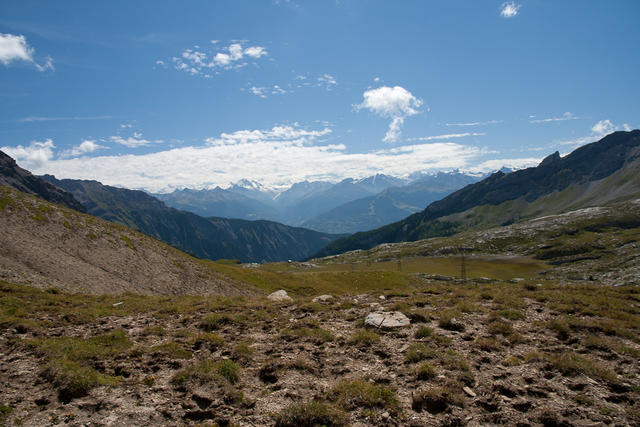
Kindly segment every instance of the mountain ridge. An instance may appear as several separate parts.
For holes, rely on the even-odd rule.
[[[479,218],[468,212],[470,219],[465,225],[457,221],[439,221],[444,217],[456,215],[460,218],[464,212],[484,206],[489,208],[520,199],[525,204],[531,204],[542,197],[565,190],[573,184],[580,185],[605,179],[625,166],[636,169],[635,159],[640,158],[640,129],[628,132],[620,131],[606,136],[598,141],[580,147],[563,158],[555,153],[547,157],[536,167],[524,169],[506,174],[499,171],[479,182],[467,186],[438,201],[432,203],[422,211],[397,222],[368,232],[358,233],[334,242],[315,255],[320,257],[356,249],[368,249],[381,243],[411,241],[430,237],[451,235],[475,226],[488,226],[480,220],[478,225],[472,223]],[[504,223],[520,220],[516,206]],[[629,190],[631,196],[640,190],[640,183]],[[487,209],[486,215],[494,215],[495,209]],[[542,208],[538,214],[543,215],[546,208]]]

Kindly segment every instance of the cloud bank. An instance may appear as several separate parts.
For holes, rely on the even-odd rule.
[[[51,173],[60,178],[94,179],[109,185],[145,189],[152,192],[164,192],[179,188],[199,188],[224,187],[243,178],[255,180],[270,188],[283,189],[296,182],[307,180],[325,180],[335,182],[348,177],[359,178],[381,173],[405,177],[415,172],[460,169],[485,173],[490,165],[476,166],[481,156],[488,154],[483,148],[450,142],[421,143],[362,153],[350,153],[344,144],[331,144],[326,140],[333,132],[328,128],[309,130],[295,125],[290,126],[277,126],[263,130],[241,130],[206,139],[205,145],[176,148],[148,154],[67,158],[54,158],[52,141],[34,142],[29,146],[6,149],[7,153],[15,157],[23,167],[27,167],[37,174]],[[541,159],[509,159],[499,161],[500,166],[535,165]],[[84,149],[94,148],[86,143]]]

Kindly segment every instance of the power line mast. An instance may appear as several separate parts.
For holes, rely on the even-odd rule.
[[[466,282],[467,278],[466,260],[465,255],[465,248],[461,247],[459,248],[461,255],[461,279]]]

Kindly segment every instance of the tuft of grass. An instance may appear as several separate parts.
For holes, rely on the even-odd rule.
[[[488,333],[494,336],[499,335],[506,337],[510,336],[514,332],[511,324],[507,322],[501,321],[494,321],[488,325],[487,330]]]
[[[239,381],[241,369],[239,365],[234,362],[230,360],[224,360],[217,362],[214,366],[215,371],[221,376],[227,380],[231,384],[235,384]]]
[[[381,339],[379,335],[375,332],[364,329],[359,329],[353,333],[347,342],[348,344],[361,347],[368,347],[380,343]]]
[[[155,354],[162,355],[172,359],[188,359],[192,357],[192,352],[187,350],[180,344],[176,342],[167,342],[151,347],[149,350],[150,353]]]
[[[416,369],[415,373],[418,380],[427,380],[435,378],[436,374],[436,370],[431,364],[427,362],[422,362]]]
[[[240,324],[244,323],[242,318],[239,316],[235,316],[228,313],[214,313],[202,319],[198,326],[201,329],[208,332],[219,329],[226,325]]]
[[[420,326],[418,328],[414,334],[415,339],[420,339],[430,337],[433,333],[433,329],[429,327],[425,326]]]
[[[244,342],[240,342],[234,347],[231,353],[231,356],[233,360],[244,365],[245,364],[249,363],[255,351],[250,347],[248,343]]]
[[[317,344],[320,344],[333,341],[335,338],[331,332],[325,329],[313,325],[311,325],[315,327],[303,327],[291,329],[286,329],[281,333],[281,337],[289,341],[293,340],[297,338],[302,338],[308,340]]]
[[[124,241],[127,246],[128,247],[132,250],[135,251],[137,250],[132,241],[129,237],[125,235],[121,235],[120,238],[123,242]]]
[[[424,410],[432,414],[438,414],[447,411],[451,405],[464,406],[464,397],[458,392],[449,387],[433,387],[419,390],[413,394],[412,401],[412,409],[417,412]]]
[[[480,337],[474,341],[474,345],[480,349],[486,352],[493,352],[500,351],[502,347],[500,343],[494,338],[490,337]]]
[[[358,408],[381,408],[394,409],[399,405],[394,391],[387,387],[370,383],[362,380],[342,380],[335,384],[328,393],[330,399],[337,402],[338,405],[346,409],[350,410]]]
[[[335,427],[346,426],[348,423],[348,415],[343,411],[331,405],[321,401],[315,400],[305,402],[293,403],[274,416],[274,419],[276,427],[311,427],[320,426]]]
[[[549,355],[548,359],[550,366],[566,376],[586,375],[596,380],[600,380],[610,384],[617,384],[619,381],[616,374],[612,371],[593,360],[571,352],[563,352],[565,353]]]
[[[555,318],[545,323],[546,328],[556,333],[558,339],[564,341],[568,339],[571,335],[571,329],[567,321]]]
[[[215,382],[219,383],[225,381],[231,384],[235,384],[239,381],[239,377],[241,370],[240,366],[230,360],[224,360],[216,362],[210,360],[206,360],[194,365],[189,366],[177,372],[171,379],[172,384],[179,387],[185,387],[190,384],[204,384],[210,382]]]
[[[102,375],[90,367],[83,366],[76,362],[64,359],[53,360],[46,365],[42,373],[43,377],[54,385],[58,389],[59,399],[63,402],[69,402],[73,399],[85,396],[95,387],[102,385],[116,386],[120,381],[120,377],[109,377]]]
[[[461,315],[459,311],[455,310],[446,310],[439,315],[438,322],[438,326],[444,329],[453,331],[457,331],[462,332],[465,328],[463,324],[457,320]]]
[[[412,343],[408,348],[406,352],[405,357],[406,361],[410,363],[416,363],[426,359],[432,359],[436,357],[436,351],[432,349],[427,347],[422,343]]]
[[[225,344],[224,339],[217,334],[210,332],[200,333],[193,338],[192,343],[195,350],[197,350],[203,347],[207,348],[211,351],[215,351],[217,348],[221,347]]]

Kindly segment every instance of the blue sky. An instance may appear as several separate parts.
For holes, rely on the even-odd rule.
[[[404,176],[414,172],[459,169],[484,172],[504,166],[522,167],[532,165],[556,149],[565,154],[610,132],[640,127],[640,55],[639,1],[512,1],[262,1],[188,1],[37,2],[4,0],[0,5],[0,147],[34,173],[52,173],[59,177],[97,179],[107,184],[165,192],[173,188],[223,186],[245,177],[279,189],[300,180],[333,180],[382,173]]]

